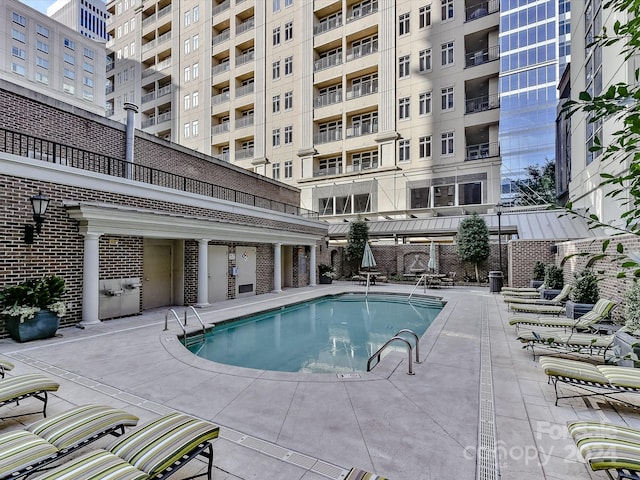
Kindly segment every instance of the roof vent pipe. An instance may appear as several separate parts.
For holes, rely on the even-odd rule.
[[[126,128],[126,140],[125,153],[126,169],[125,178],[132,179],[132,166],[134,162],[134,140],[135,136],[134,131],[134,114],[138,113],[138,106],[132,103],[125,102],[123,106],[127,113]]]

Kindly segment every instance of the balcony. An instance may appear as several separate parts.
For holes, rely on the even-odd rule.
[[[156,15],[155,13],[147,17],[142,20],[142,27],[144,28],[148,26],[153,24],[156,20]]]
[[[212,96],[212,105],[217,105],[226,102],[230,100],[230,92],[226,91],[228,92],[223,92],[219,94]]]
[[[159,45],[171,39],[172,33],[173,32],[169,31],[159,37],[158,37],[157,41],[158,45]]]
[[[238,118],[235,122],[235,129],[239,129],[254,125],[254,115],[249,115]]]
[[[242,160],[252,158],[254,157],[254,148],[244,148],[235,152],[235,159],[238,160]]]
[[[343,173],[343,169],[342,166],[333,166],[335,167],[331,167],[316,169],[313,172],[313,177],[321,177],[333,175],[339,175]]]
[[[255,91],[255,87],[254,83],[253,83],[242,86],[236,88],[236,98],[251,94]]]
[[[318,35],[342,26],[342,20],[341,16],[336,18],[333,18],[329,21],[321,22],[314,26],[314,35]]]
[[[470,145],[466,147],[466,152],[465,161],[472,161],[481,159],[485,158],[496,157],[500,155],[499,146],[499,142],[494,142],[490,143],[484,143],[480,144]]]
[[[251,18],[243,22],[236,27],[236,35],[240,35],[254,28],[255,24],[254,18],[252,16]]]
[[[172,7],[170,3],[169,5],[161,9],[157,14],[157,19],[159,19],[167,15],[172,12]]]
[[[171,84],[154,91],[146,94],[142,96],[141,101],[143,104],[170,94],[171,92]]]
[[[230,70],[230,63],[228,60],[212,67],[212,76],[214,76],[222,73],[227,72]]]
[[[240,55],[235,58],[235,63],[236,67],[243,65],[252,61],[255,57],[255,52],[253,51],[249,51],[251,52],[247,52]]]
[[[166,59],[159,63],[144,70],[143,70],[142,74],[142,78],[145,78],[152,75],[157,72],[165,69],[171,66],[171,57],[166,58]]]
[[[492,13],[499,11],[500,7],[500,3],[499,0],[489,0],[488,2],[484,2],[465,9],[466,21],[470,21],[482,18]]]
[[[322,70],[338,65],[342,64],[342,52],[338,53],[335,53],[319,59],[314,62],[314,71],[318,71]]]
[[[378,52],[378,47],[377,43],[375,44],[368,44],[361,46],[353,48],[347,50],[347,55],[346,60],[349,61],[369,55]]]
[[[499,60],[499,45],[489,47],[489,48],[466,54],[465,57],[465,67],[467,68],[487,63],[491,61]]]
[[[113,62],[109,62],[111,63],[107,63],[106,68],[106,72],[108,72],[114,69],[115,67],[115,63]]]
[[[378,93],[378,80],[371,80],[373,81],[362,82],[351,87],[347,89],[347,94],[346,98],[348,100],[368,95]]]
[[[321,144],[333,142],[342,140],[342,128],[338,129],[330,130],[323,132],[321,132],[314,134],[314,144]]]
[[[212,17],[221,13],[229,9],[230,7],[230,0],[226,0],[220,4],[213,7],[212,10]]]
[[[148,128],[155,125],[156,123],[156,119],[155,117],[151,117],[149,118],[141,121],[141,128],[143,129]]]
[[[465,103],[465,113],[467,114],[480,112],[489,110],[499,108],[500,104],[499,94],[493,94],[491,95],[483,96],[470,99],[467,99]]]
[[[318,96],[314,98],[314,107],[319,108],[330,105],[342,102],[342,90],[340,90],[329,92]]]
[[[158,40],[154,39],[142,45],[142,52],[146,52],[150,50],[156,46]]]
[[[346,134],[347,138],[358,137],[371,134],[378,132],[378,123],[362,123],[362,124],[351,127],[347,129]]]
[[[214,156],[217,158],[227,163],[231,162],[230,161],[230,154],[227,150],[227,152],[224,152]]]
[[[352,11],[349,17],[347,17],[347,23],[358,20],[361,18],[368,16],[377,12],[378,8],[377,4],[369,5],[363,8],[356,10],[352,10]]]
[[[158,125],[164,122],[167,122],[171,120],[171,111],[167,112],[165,112],[160,114],[156,117],[157,119],[156,125],[157,123]]]
[[[212,38],[212,46],[214,46],[229,40],[230,36],[230,30],[228,29],[223,31],[219,34],[213,37]]]
[[[114,89],[113,85],[107,85],[105,89],[105,95],[109,95],[109,94],[113,93]]]
[[[350,173],[357,172],[374,169],[378,168],[379,164],[377,159],[372,162],[370,161],[362,163],[347,165],[346,169],[346,173]]]
[[[224,122],[217,125],[212,126],[211,133],[213,135],[215,135],[225,133],[230,131],[230,122],[226,121],[228,122]]]

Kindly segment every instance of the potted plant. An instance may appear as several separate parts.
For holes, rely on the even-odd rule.
[[[621,366],[626,366],[630,367],[637,366],[637,362],[634,361],[634,357],[640,355],[640,281],[634,281],[632,285],[625,293],[625,323],[624,327],[616,332],[614,339],[615,354],[618,359],[617,364]]]
[[[566,317],[575,319],[590,311],[599,299],[599,292],[598,279],[591,269],[588,268],[574,274],[574,278],[573,287],[569,296],[570,300],[566,302]]]
[[[334,269],[331,265],[325,264],[318,264],[319,278],[319,284],[331,284],[333,279],[335,278],[335,273]]]
[[[5,287],[0,293],[0,305],[2,309],[1,313],[4,318],[7,330],[12,338],[20,342],[24,342],[36,339],[46,338],[54,336],[59,326],[60,318],[66,314],[66,305],[62,299],[65,289],[65,280],[58,276],[50,276],[39,279],[30,279],[18,284]]]
[[[545,274],[545,265],[542,261],[537,261],[533,267],[532,278],[530,285],[533,288],[537,288],[541,286],[544,282]]]
[[[544,284],[546,288],[541,291],[541,298],[546,299],[551,299],[556,296],[560,292],[564,285],[564,277],[562,268],[552,264],[545,266]]]

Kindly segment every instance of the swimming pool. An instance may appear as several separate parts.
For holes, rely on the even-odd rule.
[[[443,308],[442,302],[435,298],[423,297],[413,297],[409,303],[406,295],[380,295],[345,294],[324,297],[219,325],[207,334],[205,342],[188,348],[201,357],[220,363],[256,369],[290,372],[321,373],[342,373],[365,371],[368,358],[401,329],[410,329],[420,337]],[[388,349],[406,352],[406,346],[400,343]]]

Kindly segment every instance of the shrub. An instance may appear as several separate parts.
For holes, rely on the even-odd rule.
[[[595,304],[599,299],[599,291],[598,280],[597,278],[591,269],[585,269],[574,274],[574,284],[569,298],[576,303]]]
[[[551,264],[546,266],[545,269],[544,283],[547,289],[562,289],[564,285],[563,269],[555,265]]]
[[[319,264],[318,267],[319,275],[324,276],[331,278],[335,278],[335,274],[334,269],[331,265],[325,264]]]
[[[640,282],[634,281],[633,285],[629,288],[625,294],[625,315],[626,319],[625,326],[630,333],[636,334],[640,333]]]
[[[3,309],[1,313],[8,316],[19,317],[21,322],[33,318],[38,311],[42,309],[48,309],[52,311],[61,318],[66,312],[66,306],[62,299],[65,289],[65,281],[60,277],[54,275],[38,279],[30,279],[16,285],[7,286],[0,293],[0,305]]]
[[[545,265],[542,261],[537,261],[533,268],[533,280],[538,281],[543,281],[545,277]]]

